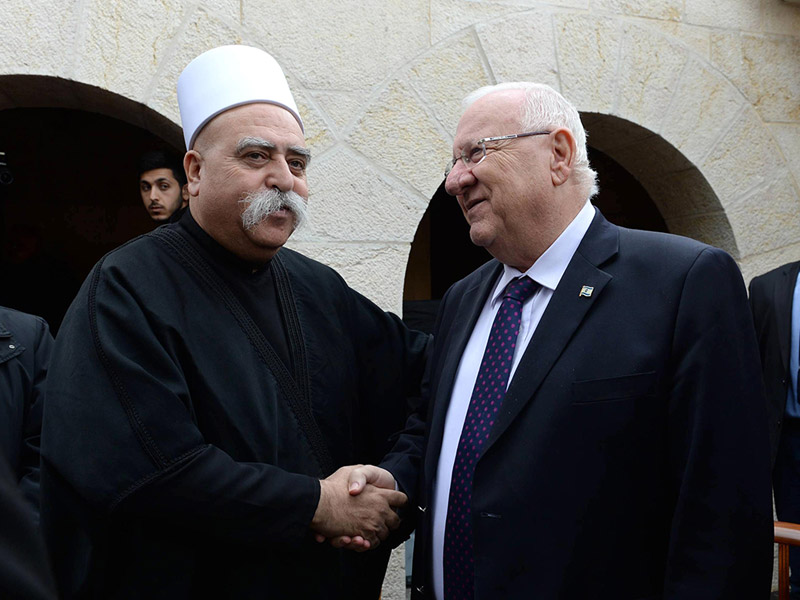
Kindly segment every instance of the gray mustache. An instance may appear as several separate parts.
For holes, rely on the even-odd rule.
[[[300,195],[292,191],[284,192],[274,188],[272,189],[248,193],[239,201],[247,205],[242,217],[243,226],[248,230],[253,229],[272,214],[283,208],[289,210],[294,215],[294,225],[293,230],[297,230],[305,224],[308,218],[306,202]]]

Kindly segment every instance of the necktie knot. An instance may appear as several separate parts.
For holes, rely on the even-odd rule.
[[[537,288],[537,283],[527,276],[524,276],[513,280],[508,284],[505,290],[503,298],[509,298],[509,297],[522,303],[533,295]]]

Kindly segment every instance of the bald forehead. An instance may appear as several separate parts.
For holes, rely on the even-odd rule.
[[[520,90],[501,90],[503,91],[492,92],[479,98],[467,107],[459,122],[456,135],[456,140],[472,140],[484,137],[517,133],[522,119],[522,110],[524,99],[524,92]]]

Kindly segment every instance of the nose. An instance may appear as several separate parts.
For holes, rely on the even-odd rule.
[[[287,192],[292,190],[294,186],[294,177],[285,158],[281,157],[277,157],[270,161],[265,182],[267,188],[276,188],[283,192]]]
[[[461,195],[465,189],[476,181],[471,169],[466,167],[462,161],[457,161],[453,168],[447,176],[445,183],[445,188],[448,194],[455,196]]]
[[[151,201],[159,199],[158,198],[158,190],[156,186],[154,186],[150,188],[150,190],[149,197]]]

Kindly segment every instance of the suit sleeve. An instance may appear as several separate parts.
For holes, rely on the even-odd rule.
[[[664,599],[723,598],[765,598],[771,581],[772,549],[772,524],[769,449],[764,400],[755,335],[741,276],[731,257],[716,249],[706,249],[700,254],[686,276],[677,315],[672,352],[672,378],[669,405],[670,478],[676,495],[665,576]]]
[[[268,464],[238,462],[214,445],[207,443],[194,419],[183,367],[190,359],[177,341],[179,336],[168,322],[159,322],[156,315],[172,309],[168,306],[145,308],[125,277],[111,269],[96,268],[81,290],[61,328],[53,355],[47,391],[48,403],[43,426],[43,475],[51,479],[43,488],[43,513],[52,508],[52,515],[75,502],[58,495],[69,489],[90,514],[110,515],[117,512],[165,518],[182,526],[228,539],[265,544],[297,545],[308,538],[308,527],[319,500],[319,481],[312,477],[288,472]],[[199,351],[236,352],[235,348],[219,350],[225,340],[213,339],[214,343]]]

